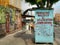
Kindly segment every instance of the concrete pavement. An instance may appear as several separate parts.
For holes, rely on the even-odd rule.
[[[14,36],[16,33],[20,33],[18,32],[17,32],[13,34],[11,34],[1,39],[0,40],[0,45],[25,45],[25,43],[23,39],[19,38],[15,38]]]
[[[6,36],[5,37],[0,39],[0,45],[50,45],[48,44],[34,44],[32,40],[33,39],[33,35],[32,35],[31,31],[26,30],[24,31],[20,30],[22,31],[15,32],[17,33],[10,34]],[[58,34],[55,35],[57,36],[54,43],[54,45],[60,45],[59,43],[60,41],[59,42],[60,39],[58,37],[57,39],[58,35]],[[57,32],[57,31],[55,32],[56,34]],[[59,32],[60,31],[58,31],[58,32]]]

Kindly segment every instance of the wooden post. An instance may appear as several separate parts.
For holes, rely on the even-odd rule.
[[[9,18],[10,17],[8,12],[6,12],[6,31],[8,34],[9,30],[9,21],[10,23]]]

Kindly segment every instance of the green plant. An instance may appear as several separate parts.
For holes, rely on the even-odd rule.
[[[36,5],[38,7],[31,8],[24,11],[23,14],[24,15],[29,11],[31,11],[35,9],[51,9],[53,4],[59,1],[60,0],[25,0],[26,2],[31,4],[32,5]]]
[[[0,24],[3,23],[5,23],[6,19],[5,21],[5,14],[4,13],[5,7],[0,5]]]
[[[9,12],[9,15],[10,13],[12,17],[12,21],[14,21],[15,11],[15,10],[7,6],[8,7],[5,7],[1,5],[0,6],[0,23],[5,23],[6,21],[5,17],[6,18],[5,12]]]
[[[60,0],[24,0],[27,2],[31,4],[31,5],[35,5],[33,4],[37,5],[38,8],[49,8],[53,7],[51,6],[58,1]],[[45,7],[45,6],[46,6],[47,7]]]
[[[38,8],[43,7],[45,4],[45,0],[24,0],[27,2],[31,4],[32,5],[37,5]],[[42,4],[42,2],[43,2],[43,3]]]

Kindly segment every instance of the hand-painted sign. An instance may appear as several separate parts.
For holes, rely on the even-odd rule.
[[[53,10],[35,10],[35,15],[36,13],[35,18],[35,42],[39,42],[46,43],[44,42],[48,43],[52,43],[53,41]]]

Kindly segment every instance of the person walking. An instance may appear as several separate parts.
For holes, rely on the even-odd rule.
[[[30,24],[30,27],[31,33],[34,33],[34,25],[32,21]]]

